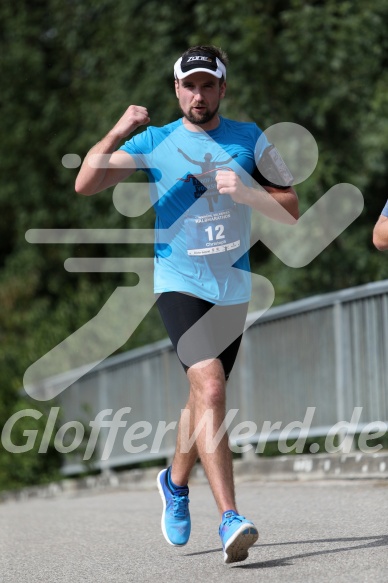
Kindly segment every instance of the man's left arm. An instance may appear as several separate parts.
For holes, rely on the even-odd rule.
[[[280,204],[296,221],[299,217],[299,206],[298,197],[296,192],[293,187],[283,188],[280,189],[272,186],[264,186],[261,188],[264,188],[278,204]]]
[[[244,184],[236,173],[232,171],[221,170],[217,172],[216,178],[217,188],[220,194],[229,194],[234,201],[241,204],[245,204],[276,221],[288,224],[293,224],[299,219],[299,208],[297,195],[293,187],[281,188],[277,188],[269,185],[254,187],[249,187]]]

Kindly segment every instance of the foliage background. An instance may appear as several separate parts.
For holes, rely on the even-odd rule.
[[[388,278],[387,258],[372,247],[371,232],[387,198],[388,160],[388,5],[385,0],[250,0],[242,6],[237,0],[184,0],[180,2],[151,0],[3,0],[0,6],[1,127],[0,248],[0,426],[16,411],[26,407],[39,408],[20,394],[25,368],[95,315],[117,286],[129,284],[128,275],[70,274],[62,268],[66,257],[137,256],[150,250],[104,245],[29,245],[24,234],[30,228],[120,228],[153,226],[151,212],[136,220],[123,217],[113,207],[110,190],[90,198],[74,194],[75,170],[63,168],[61,160],[67,152],[82,155],[99,140],[131,103],[147,106],[153,126],[168,123],[179,115],[173,90],[172,65],[187,45],[216,43],[229,53],[228,91],[221,114],[235,119],[256,121],[262,129],[284,120],[299,123],[311,132],[319,145],[320,159],[314,174],[298,188],[302,212],[337,182],[350,182],[362,190],[366,204],[362,215],[309,266],[296,270],[286,267],[259,242],[252,251],[253,269],[269,278],[275,286],[277,303]],[[0,489],[49,480],[57,475],[60,460],[51,447],[45,456],[34,451],[14,456],[0,448]],[[122,351],[165,336],[157,314],[153,309]],[[14,440],[24,440],[21,428]],[[41,428],[48,413],[42,410]]]

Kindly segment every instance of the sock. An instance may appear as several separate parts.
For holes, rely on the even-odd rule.
[[[167,483],[171,491],[178,494],[181,493],[184,495],[187,494],[188,489],[188,485],[184,486],[179,486],[174,483],[171,478],[171,466],[170,466],[167,471]]]

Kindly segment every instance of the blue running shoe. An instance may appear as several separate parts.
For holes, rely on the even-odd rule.
[[[163,511],[161,521],[161,526],[163,534],[168,543],[174,546],[183,546],[188,542],[191,530],[191,525],[189,509],[188,507],[189,501],[188,495],[189,491],[188,487],[173,491],[171,490],[167,481],[167,473],[168,469],[164,469],[157,475],[157,486],[163,502]]]
[[[219,529],[219,534],[222,542],[224,553],[224,563],[232,563],[242,561],[248,557],[248,550],[257,540],[259,535],[257,530],[253,523],[242,516],[231,510],[224,513],[222,519]]]

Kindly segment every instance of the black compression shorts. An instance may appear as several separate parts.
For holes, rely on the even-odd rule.
[[[212,303],[189,294],[178,292],[163,292],[158,298],[156,302],[165,327],[180,361],[186,372],[190,366],[207,359],[217,358],[221,360],[227,380],[234,364],[240,345],[248,308],[248,303],[224,306],[216,306]],[[191,328],[190,332],[186,332]]]

